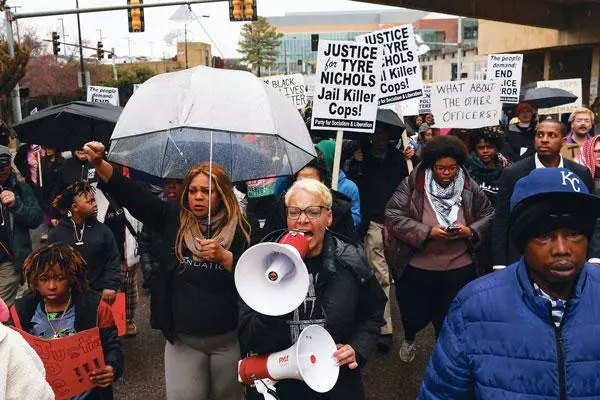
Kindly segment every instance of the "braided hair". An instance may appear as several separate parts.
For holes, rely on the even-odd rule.
[[[67,186],[52,202],[52,206],[56,209],[63,215],[67,215],[71,208],[76,198],[79,196],[89,194],[87,193],[95,194],[95,186],[90,185],[88,181],[80,181]]]
[[[74,248],[67,244],[62,242],[57,242],[46,245],[32,252],[25,260],[23,264],[23,268],[29,288],[32,292],[36,292],[36,284],[40,275],[46,273],[49,269],[58,268],[64,272],[69,282],[70,287],[80,292],[85,292],[90,288],[86,276],[86,262],[82,257]]]

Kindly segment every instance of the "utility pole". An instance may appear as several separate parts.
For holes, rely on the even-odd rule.
[[[462,62],[463,32],[462,17],[458,16],[458,23],[457,46],[457,80],[462,80]]]
[[[88,82],[86,82],[84,63],[83,53],[82,40],[81,28],[80,19],[80,15],[81,14],[77,13],[77,20],[78,30],[79,42],[80,64],[80,71],[81,75],[82,87],[86,90],[87,90]],[[79,9],[79,7],[78,0],[76,0],[76,8]]]
[[[113,70],[114,80],[117,81],[118,81],[118,75],[116,65],[116,56],[114,48],[111,49],[112,57],[111,55]]]
[[[62,36],[64,42],[66,39],[64,23],[64,18],[59,18],[57,19],[61,21],[62,31]]]
[[[17,41],[19,43],[21,42],[19,30],[19,25],[17,20],[15,23],[16,27]],[[11,6],[10,9],[14,9],[15,13],[16,13],[19,8],[22,8],[22,6]]]
[[[102,41],[103,39],[102,33],[102,29],[97,29],[97,32],[99,32],[99,41]]]
[[[185,63],[186,67],[184,68],[188,69],[188,50],[187,31],[187,24],[184,24],[184,32],[185,50]]]
[[[12,24],[12,17],[10,9],[6,9],[4,14],[5,18],[7,41],[9,55],[14,58],[15,53],[14,50],[14,40]],[[12,102],[13,120],[14,124],[20,122],[22,118],[19,87],[19,84],[17,83],[11,94]]]

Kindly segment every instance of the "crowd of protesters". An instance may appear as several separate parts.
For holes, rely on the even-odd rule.
[[[133,180],[127,168],[104,161],[105,145],[93,141],[64,157],[57,149],[25,144],[13,155],[7,147],[0,146],[0,302],[0,321],[47,340],[66,337],[91,328],[99,327],[106,366],[88,372],[95,386],[75,399],[113,399],[112,383],[123,374],[123,346],[110,309],[119,291],[126,294],[126,338],[139,333],[135,320],[139,279],[151,295],[150,323],[165,336],[164,362],[167,399],[241,399],[237,368],[240,357],[283,350],[295,342],[302,327],[315,323],[326,328],[337,344],[336,359],[341,368],[338,382],[327,395],[319,395],[298,379],[276,383],[280,399],[365,399],[361,370],[374,350],[390,352],[394,338],[401,335],[398,362],[409,364],[415,360],[419,333],[431,323],[437,339],[418,398],[591,398],[600,396],[600,381],[595,376],[600,357],[594,334],[600,327],[597,303],[600,299],[600,270],[585,260],[600,261],[600,141],[594,133],[600,101],[592,109],[578,108],[568,117],[569,128],[555,118],[539,116],[530,104],[518,104],[513,122],[504,117],[497,127],[439,130],[431,113],[406,121],[415,135],[402,142],[402,128],[380,123],[366,140],[345,140],[340,165],[334,165],[336,141],[314,137],[316,157],[293,176],[233,183],[224,168],[200,162],[182,180],[166,179],[162,188]],[[238,259],[248,248],[261,241],[276,241],[284,230],[300,230],[309,241],[305,261],[310,283],[307,299],[296,311],[280,317],[264,316],[241,301],[232,277]],[[0,398],[18,398],[29,387],[28,399],[52,399],[39,360],[18,334],[0,325],[0,349],[15,365],[0,366]],[[23,371],[32,383],[11,382],[7,368]],[[32,252],[30,230],[40,227],[40,248]],[[402,326],[393,326],[391,314],[397,303]],[[246,387],[245,398],[258,399],[256,391]]]

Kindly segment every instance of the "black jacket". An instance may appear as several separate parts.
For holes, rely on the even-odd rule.
[[[90,291],[83,293],[72,291],[72,301],[75,308],[75,330],[78,332],[91,329],[97,326],[103,326],[102,322],[98,323],[100,318],[99,309],[101,300],[101,296],[97,293]],[[121,342],[117,334],[117,330],[116,326],[100,327],[100,333],[105,363],[113,367],[115,375],[115,381],[122,376],[124,365],[124,355]],[[15,309],[18,315],[22,329],[28,332],[32,329],[30,322],[35,314],[36,308],[42,299],[39,295],[29,293],[15,302]],[[95,388],[86,399],[93,400],[108,400],[113,399],[113,393],[112,386],[107,388]]]
[[[535,154],[534,144],[535,132],[535,125],[533,121],[529,128],[521,128],[516,124],[512,124],[508,127],[501,150],[501,153],[513,163],[515,163],[523,159]],[[526,147],[527,151],[521,156],[521,149]]]
[[[332,206],[332,225],[328,228],[332,231],[340,234],[350,239],[355,241],[359,240],[358,233],[354,224],[351,212],[352,200],[344,194],[335,190],[331,190],[333,199]],[[287,228],[287,222],[285,200],[286,191],[280,195],[280,196],[275,204],[271,208],[270,214],[267,218],[263,230],[264,233],[263,238],[275,231]]]
[[[495,216],[492,225],[492,260],[494,265],[508,265],[519,260],[521,255],[510,239],[509,235],[510,205],[510,201],[516,182],[527,175],[536,168],[535,163],[535,157],[532,156],[524,159],[504,169],[499,181],[500,188],[496,205]],[[574,172],[581,178],[592,193],[594,192],[594,184],[589,170],[584,166],[577,164],[569,159],[563,158],[564,168]]]
[[[101,223],[94,218],[90,218],[86,221],[82,245],[76,245],[75,235],[72,220],[63,216],[57,226],[52,229],[49,233],[48,241],[51,243],[58,242],[63,242],[70,245],[79,252],[86,262],[87,276],[90,286],[94,290],[100,292],[105,289],[119,290],[120,286],[120,254],[113,234],[105,224]]]
[[[352,345],[357,354],[357,359],[361,368],[375,346],[380,333],[380,327],[384,325],[383,314],[387,299],[368,265],[361,247],[346,242],[330,233],[326,233],[323,254],[323,264],[315,287],[316,297],[321,301],[326,321],[326,328],[336,343]],[[278,351],[288,348],[292,344],[288,325],[289,315],[280,317],[271,317],[260,314],[251,309],[240,300],[240,317],[239,332],[241,346],[249,352],[260,354]],[[365,399],[360,368],[352,370],[345,366],[340,368],[340,375],[336,385],[327,395],[320,396],[309,390],[303,382],[291,380],[280,381],[276,386],[280,399],[293,400],[304,400],[319,399],[344,400]]]
[[[179,264],[175,251],[176,236],[180,226],[179,211],[179,205],[162,201],[146,191],[139,185],[119,174],[113,174],[109,182],[101,185],[103,190],[113,197],[116,202],[129,210],[132,215],[150,229],[160,233],[162,237],[161,242],[155,245],[159,268],[153,275],[150,287],[151,293],[151,326],[162,331],[166,339],[173,343],[175,336],[173,305],[173,277]],[[234,251],[232,242],[233,264],[234,266],[244,250]],[[199,306],[215,308],[214,304],[199,304],[193,305],[200,313]],[[233,242],[240,241],[241,232],[238,227]]]
[[[359,189],[361,204],[362,224],[361,222],[362,231],[366,233],[370,220],[383,225],[384,219],[384,212],[385,206],[399,184],[408,174],[407,166],[403,156],[393,145],[389,144],[386,156],[383,161],[375,157],[371,153],[371,144],[367,143],[362,146],[362,151],[364,157],[362,163],[355,160],[350,161],[347,177],[356,183]]]
[[[56,192],[58,184],[59,176],[65,160],[59,155],[57,155],[53,163],[47,156],[43,157],[41,161],[42,171],[43,185],[40,189],[40,204],[43,211],[50,214],[54,213],[52,209],[51,204],[57,194]]]

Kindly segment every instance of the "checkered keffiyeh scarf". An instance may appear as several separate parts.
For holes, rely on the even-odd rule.
[[[432,169],[428,168],[425,173],[425,192],[432,205],[439,223],[444,226],[452,225],[458,219],[458,215],[462,202],[462,193],[465,181],[465,174],[462,168],[458,169],[457,174],[453,182],[445,187],[437,183],[433,177]]]
[[[596,164],[594,150],[596,144],[599,139],[600,141],[600,136],[595,136],[590,138],[585,142],[583,147],[577,154],[575,160],[578,163],[586,166],[590,171],[593,179],[595,178],[596,172]]]

